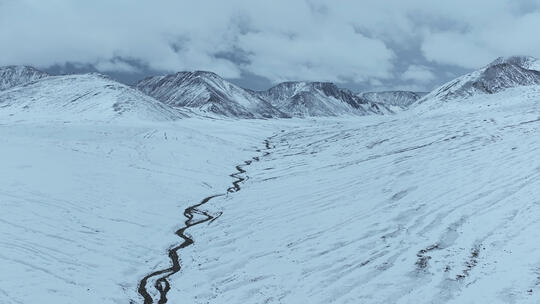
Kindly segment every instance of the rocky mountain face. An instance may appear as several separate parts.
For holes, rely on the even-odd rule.
[[[38,70],[32,67],[26,66],[7,66],[5,67],[0,67],[0,91],[9,89],[17,86],[26,84],[49,76],[47,73]]]
[[[84,74],[80,75],[50,76],[31,83],[0,92],[0,116],[8,117],[13,116],[21,119],[30,120],[40,118],[55,120],[92,119],[104,121],[114,119],[136,119],[162,121],[187,117],[185,111],[173,109],[150,97],[130,87],[115,81],[105,76],[97,74]]]
[[[393,110],[404,110],[409,108],[409,106],[427,94],[427,92],[398,91],[384,91],[382,92],[369,92],[359,93],[358,96],[364,99],[369,101],[383,104],[389,107]]]
[[[283,118],[289,116],[279,110],[266,100],[221,78],[213,72],[197,71],[195,72],[181,72],[164,76],[149,77],[138,82],[135,87],[144,93],[153,97],[170,106],[178,108],[185,107],[206,113],[238,118]]]
[[[283,112],[295,117],[323,116],[354,115],[382,114],[391,112],[385,105],[375,102],[373,102],[356,95],[349,90],[338,88],[335,84],[326,82],[283,82],[265,91],[256,92],[260,97],[271,103]]]
[[[534,57],[516,56],[504,58],[502,56],[483,68],[455,79],[443,85],[422,98],[418,103],[422,103],[428,100],[434,100],[445,101],[458,98],[465,98],[479,94],[491,94],[499,92],[509,88],[524,86],[536,85],[540,85],[540,61]]]

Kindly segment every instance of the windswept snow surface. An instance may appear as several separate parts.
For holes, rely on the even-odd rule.
[[[215,193],[223,193],[230,185],[235,165],[254,156],[262,157],[247,168],[241,191],[210,200],[203,209],[222,216],[211,222],[192,227],[187,231],[196,243],[179,251],[183,270],[170,277],[169,303],[540,303],[540,160],[540,87],[510,88],[499,93],[439,104],[432,110],[427,102],[408,112],[390,116],[249,121],[184,119],[176,122],[124,124],[80,123],[13,123],[0,125],[0,185],[0,249],[0,303],[129,303],[143,303],[136,286],[145,275],[170,266],[167,250],[183,241],[173,233],[185,223],[184,209]],[[261,156],[263,140],[270,137],[270,155]]]
[[[130,303],[143,303],[137,292],[137,286],[142,277],[154,270],[168,267],[167,248],[181,242],[173,232],[184,222],[183,212],[185,208],[198,202],[204,196],[225,192],[233,180],[229,175],[235,172],[235,166],[245,159],[263,154],[256,150],[264,147],[264,139],[276,131],[273,126],[264,126],[255,121],[221,121],[186,119],[177,122],[159,123],[86,123],[33,122],[0,124],[0,214],[0,299],[0,303]]]
[[[406,113],[390,117],[369,117],[351,120],[313,120],[300,128],[290,129],[273,139],[274,149],[268,160],[254,164],[242,191],[233,196],[212,202],[210,209],[223,211],[223,216],[212,225],[196,230],[197,243],[183,254],[192,262],[174,279],[170,297],[189,303],[540,303],[540,211],[540,90],[536,88],[518,88],[499,94],[483,96],[458,105],[450,104],[435,111]]]

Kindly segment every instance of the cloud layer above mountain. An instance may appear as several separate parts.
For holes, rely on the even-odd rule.
[[[517,54],[540,56],[540,40],[534,32],[540,27],[540,0],[433,1],[429,0],[345,1],[291,0],[259,1],[184,1],[174,0],[152,1],[105,0],[83,1],[57,0],[0,0],[0,65],[27,64],[43,67],[70,64],[90,65],[103,72],[136,72],[142,70],[165,72],[200,69],[214,71],[227,78],[245,79],[248,75],[261,77],[271,82],[286,80],[320,80],[354,84],[366,83],[377,86],[429,86],[460,70],[476,68],[487,63],[496,57]]]

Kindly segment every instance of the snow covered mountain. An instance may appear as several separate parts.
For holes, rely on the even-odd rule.
[[[381,104],[367,100],[361,97],[357,96],[349,90],[338,88],[335,84],[326,82],[283,82],[265,91],[256,92],[258,95],[267,100],[282,111],[292,116],[300,117],[313,116],[335,116],[349,114],[357,115],[380,114],[391,112],[388,108]]]
[[[9,89],[17,86],[26,84],[49,76],[47,73],[38,70],[32,67],[28,66],[6,66],[4,67],[0,67],[0,91]]]
[[[419,100],[419,104],[429,100],[434,100],[445,101],[457,98],[464,98],[480,94],[493,94],[509,88],[524,86],[536,85],[540,85],[540,62],[537,58],[522,56],[505,57],[501,57],[481,69],[475,71],[455,79],[443,85]]]
[[[164,76],[147,77],[136,84],[136,88],[172,107],[188,107],[204,113],[211,113],[229,117],[244,118],[282,118],[287,116],[269,103],[256,95],[233,84],[226,81],[214,73],[203,71],[197,71],[193,72],[181,72]]]
[[[160,121],[176,119],[187,116],[184,112],[171,108],[148,96],[128,86],[119,83],[105,76],[97,74],[85,74],[81,75],[52,76],[21,86],[0,92],[0,116],[12,117],[16,119],[31,120],[44,118],[55,120],[72,120],[76,119],[105,121],[121,117]]]
[[[369,101],[374,102],[381,103],[395,110],[405,110],[412,104],[427,94],[426,92],[399,91],[384,91],[382,92],[367,92],[359,93],[358,96]]]

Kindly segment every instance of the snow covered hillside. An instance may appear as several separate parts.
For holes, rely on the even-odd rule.
[[[511,89],[497,94],[480,96],[465,104],[448,104],[436,111],[403,113],[390,117],[369,116],[361,119],[341,119],[311,120],[300,128],[289,129],[271,140],[273,151],[267,160],[253,164],[248,171],[249,179],[240,191],[233,196],[214,200],[206,209],[224,213],[211,225],[191,230],[196,243],[184,251],[185,266],[181,274],[173,277],[168,298],[193,303],[540,303],[540,246],[536,240],[540,237],[540,161],[540,87]]]
[[[86,120],[95,120],[108,121],[112,119],[136,119],[162,121],[187,117],[184,110],[173,109],[142,93],[125,85],[119,83],[99,74],[84,74],[82,75],[51,76],[29,84],[12,88],[12,89],[0,92],[0,116],[4,120],[30,120],[41,121],[45,119],[61,121]]]
[[[363,98],[372,102],[376,102],[381,103],[388,107],[392,108],[392,110],[405,110],[409,108],[409,106],[427,94],[429,93],[425,92],[397,91],[396,91],[385,91],[381,92],[366,92],[358,94],[359,97]]]
[[[0,303],[89,303],[143,303],[137,290],[140,279],[156,268],[168,266],[167,247],[180,242],[173,231],[184,221],[183,210],[206,195],[225,192],[233,180],[228,175],[236,171],[234,166],[257,156],[263,157],[264,139],[278,131],[277,126],[263,125],[258,121],[215,121],[189,118],[167,123],[136,122],[117,120],[113,123],[91,122],[32,122],[0,124],[0,182],[2,186],[0,192],[0,270],[4,274],[0,279]],[[179,303],[176,298],[169,303]]]
[[[26,84],[49,76],[47,73],[38,70],[32,67],[26,66],[7,66],[5,67],[0,67],[0,91],[9,89],[17,86]]]
[[[439,88],[433,91],[418,101],[420,103],[430,100],[437,101],[445,101],[473,96],[480,94],[491,94],[499,92],[508,88],[523,86],[540,85],[540,62],[537,58],[522,56],[507,57],[509,58],[500,57],[485,67],[473,72],[453,80],[443,85]]]
[[[294,117],[334,116],[343,115],[357,115],[382,114],[392,112],[382,104],[371,101],[355,95],[348,90],[339,88],[334,83],[320,82],[284,82],[264,91],[257,92],[258,95],[267,100],[284,112]]]
[[[203,113],[209,113],[223,116],[241,118],[278,118],[287,116],[269,103],[248,91],[226,81],[212,72],[198,71],[194,72],[180,72],[172,75],[149,77],[142,80],[136,84],[136,88],[172,107],[185,107],[197,110]]]

